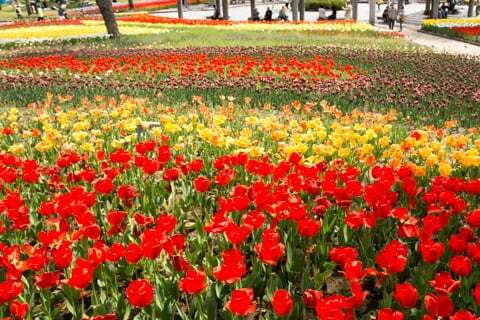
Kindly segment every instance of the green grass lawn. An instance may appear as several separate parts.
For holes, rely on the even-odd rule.
[[[411,43],[402,38],[395,38],[370,31],[358,32],[354,34],[338,32],[327,33],[307,31],[264,31],[216,29],[205,26],[188,27],[172,26],[170,32],[159,34],[137,35],[124,35],[118,39],[76,40],[55,42],[55,49],[66,50],[79,50],[93,46],[103,49],[128,48],[170,48],[216,46],[220,47],[235,46],[335,46],[354,48],[368,48],[372,49],[404,51],[419,50],[427,50],[429,49]],[[27,45],[0,45],[0,56],[4,55],[51,50],[51,44]],[[151,28],[159,28],[159,25],[152,25]]]
[[[288,46],[292,45],[305,46],[323,46],[328,45],[354,47],[359,48],[366,47],[370,48],[402,50],[410,50],[418,47],[411,44],[403,39],[394,38],[385,36],[380,36],[374,32],[362,32],[356,33],[354,38],[352,34],[344,33],[329,33],[290,31],[275,31],[271,32],[257,31],[231,30],[231,32],[221,31],[207,27],[198,27],[194,28],[176,28],[175,31],[159,35],[127,36],[117,40],[105,41],[106,47],[174,47],[203,46],[207,45],[212,46]]]

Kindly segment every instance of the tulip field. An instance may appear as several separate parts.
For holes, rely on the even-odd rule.
[[[201,22],[140,16],[119,17],[120,27],[130,26],[131,34],[123,39],[70,40],[0,46],[0,319],[68,319],[83,320],[200,319],[440,320],[480,320],[480,103],[480,62],[470,57],[445,55],[409,45],[400,34],[384,34],[352,22],[297,24],[275,24],[253,23]],[[221,45],[218,39],[238,30],[244,36],[286,37],[286,45]],[[356,38],[372,39],[379,46],[304,44],[301,39],[311,34],[354,42]],[[215,30],[220,34],[199,46],[183,47],[194,27]],[[41,25],[21,24],[0,30],[14,39],[26,29],[59,26],[50,22]],[[61,23],[62,28],[92,27],[95,20]],[[142,45],[138,39],[145,35],[163,45]],[[165,45],[167,35],[185,38]]]

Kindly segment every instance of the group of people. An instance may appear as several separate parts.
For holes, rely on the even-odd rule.
[[[398,21],[399,23],[399,30],[402,31],[403,29],[403,25],[405,18],[404,8],[403,4],[398,4],[398,10],[395,6],[393,2],[390,2],[385,9],[382,15],[383,20],[388,24],[390,30],[394,30],[395,22]]]
[[[321,7],[318,10],[318,16],[317,20],[333,20],[337,19],[337,8],[333,7],[331,15],[327,16],[325,8]],[[351,1],[347,0],[344,7],[342,9],[344,10],[345,14],[345,19],[349,20],[350,19],[352,18],[352,8]]]
[[[273,19],[273,12],[270,7],[267,7],[263,19],[261,19],[259,10],[255,7],[253,10],[251,19],[249,20],[256,21],[261,21],[259,20],[268,21],[272,21]],[[288,16],[288,3],[285,3],[279,11],[278,20],[288,21],[289,17]],[[211,19],[216,20],[221,18],[220,8],[219,8],[214,5],[214,14],[211,16],[207,17],[207,19]]]
[[[263,20],[264,21],[272,21],[273,19],[273,12],[270,7],[267,7],[263,19],[261,19],[260,13],[257,7],[255,7],[251,18],[252,21],[259,21]],[[285,3],[279,11],[278,20],[283,21],[288,21],[288,3]]]
[[[28,11],[37,15],[37,20],[40,21],[45,19],[44,9],[47,8],[46,0],[30,0],[26,2],[30,10]],[[66,19],[67,17],[66,6],[67,8],[67,0],[55,0],[58,7],[58,15],[60,19]],[[19,19],[23,18],[22,12],[19,0],[11,0],[11,4],[15,10],[17,18]]]
[[[268,6],[262,20],[259,10],[255,7],[253,10],[250,20],[255,21],[273,21],[273,10]],[[326,11],[322,6],[318,10],[318,16],[317,20],[333,20],[337,19],[337,9],[333,6],[331,15],[327,16]],[[285,3],[281,8],[279,12],[277,20],[284,21],[289,21],[289,4]],[[352,6],[350,0],[348,0],[343,8],[345,12],[345,19],[352,19]],[[214,14],[206,18],[210,19],[221,19],[220,9],[214,5]]]

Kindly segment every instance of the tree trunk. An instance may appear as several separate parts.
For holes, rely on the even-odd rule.
[[[425,14],[430,15],[431,9],[431,0],[425,0]]]
[[[252,21],[254,17],[255,1],[255,0],[250,0],[251,17]]]
[[[128,4],[129,10],[133,10],[134,8],[134,4],[133,0],[128,0]]]
[[[219,10],[220,13],[221,11],[221,0],[215,0],[215,10]]]
[[[96,2],[100,10],[100,12],[103,18],[107,31],[107,33],[113,37],[119,37],[120,33],[118,27],[115,16],[113,11],[112,4],[111,0],[96,0]]]
[[[355,22],[358,18],[358,4],[357,0],[352,0],[352,18]]]
[[[432,0],[432,4],[431,17],[434,18],[438,18],[439,6],[439,0]]]
[[[30,9],[32,9],[30,5],[30,1],[28,0],[25,1],[27,14],[30,16],[32,14],[32,10]]]
[[[474,2],[476,1],[472,0],[469,0],[468,7],[468,17],[472,17],[473,16],[474,6]]]
[[[294,21],[298,21],[298,0],[292,0],[292,20]]]
[[[178,18],[181,19],[183,18],[183,13],[182,0],[176,0],[177,4]]]
[[[375,6],[376,5],[375,0],[368,0],[369,6],[369,22],[373,27],[375,24],[376,15]]]
[[[300,21],[304,21],[305,19],[305,0],[299,0],[299,11]]]
[[[229,19],[228,8],[229,4],[229,0],[222,0],[223,18],[224,20],[228,20]]]

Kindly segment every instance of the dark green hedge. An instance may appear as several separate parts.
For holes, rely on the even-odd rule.
[[[344,0],[305,0],[305,7],[307,11],[318,11],[318,8],[322,7],[326,9],[331,9],[335,7],[338,11],[339,10],[344,6],[345,2]]]

